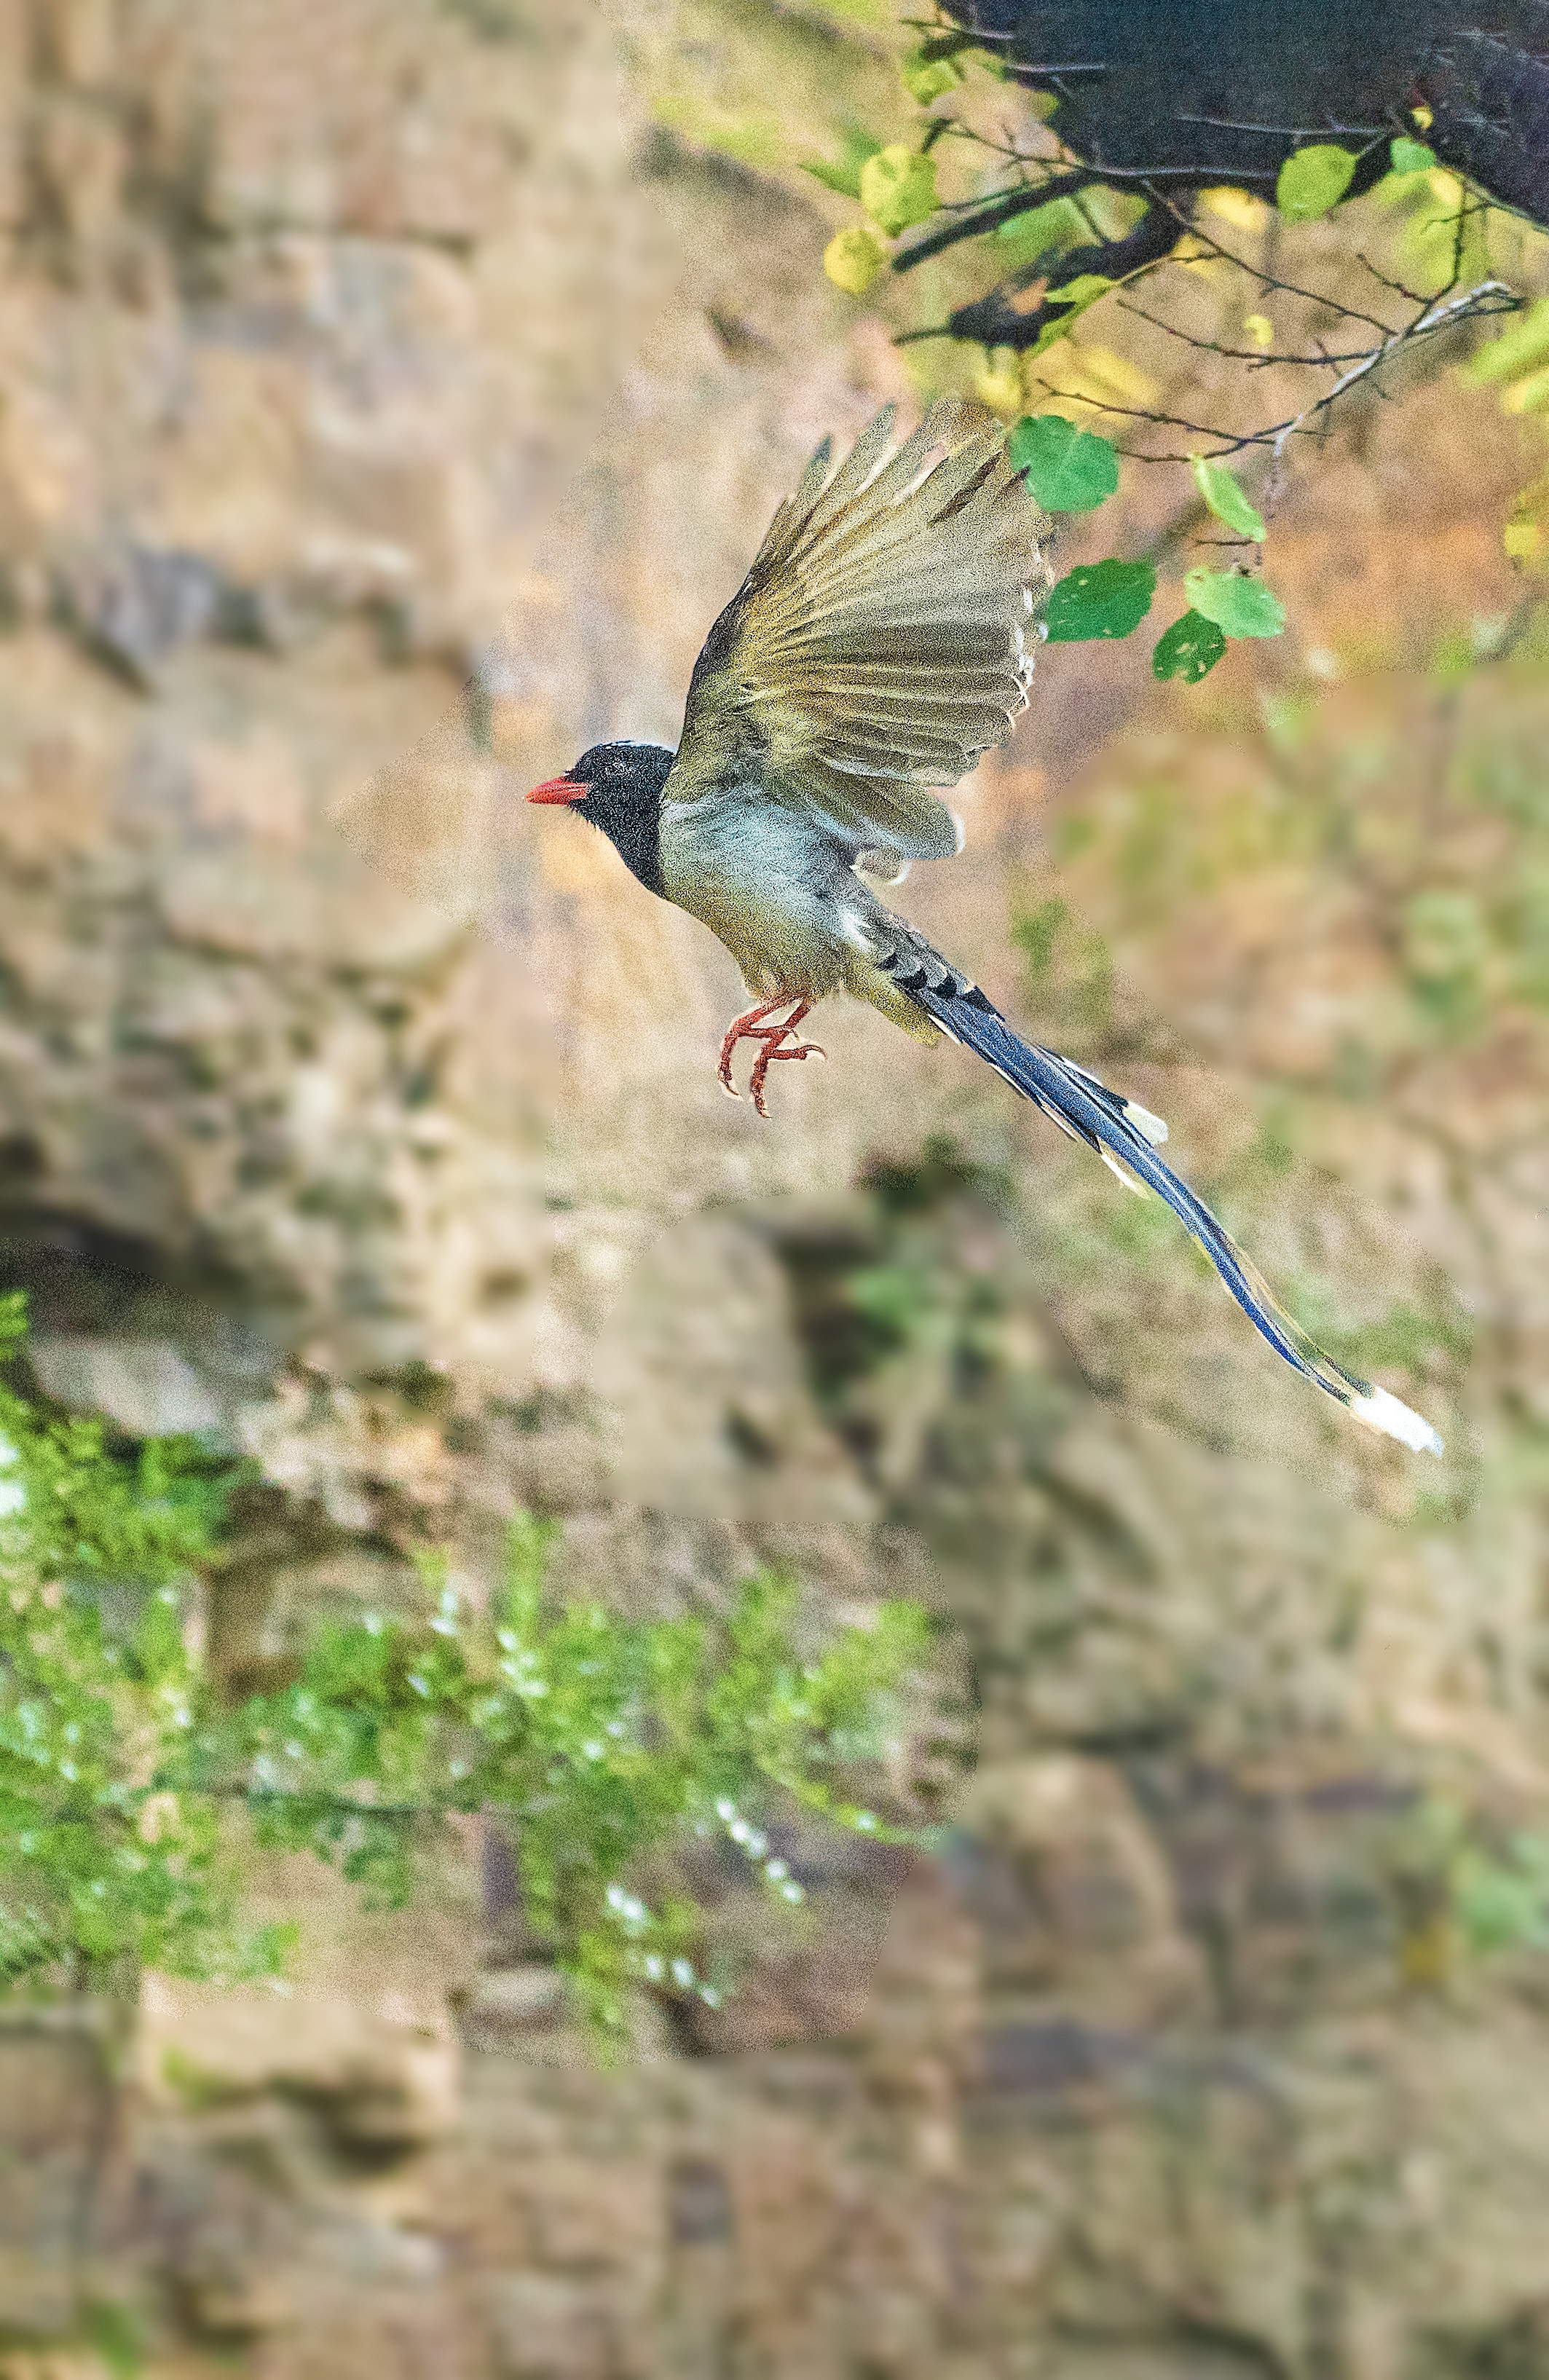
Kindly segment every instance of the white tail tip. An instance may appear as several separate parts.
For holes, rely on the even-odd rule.
[[[1439,1457],[1444,1451],[1444,1440],[1424,1419],[1383,1388],[1375,1387],[1369,1395],[1351,1398],[1349,1410],[1362,1422],[1391,1436],[1415,1451],[1427,1451]]]
[[[1126,1100],[1123,1107],[1124,1119],[1153,1146],[1159,1146],[1168,1139],[1168,1128],[1166,1122],[1133,1100]]]

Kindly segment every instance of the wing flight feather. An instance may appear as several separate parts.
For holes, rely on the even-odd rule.
[[[930,789],[953,785],[988,747],[1006,742],[1027,696],[1029,628],[1052,580],[1039,544],[1049,525],[1006,455],[1002,425],[978,409],[950,400],[934,407],[913,434],[895,447],[893,409],[879,412],[835,471],[828,440],[816,452],[793,496],[782,502],[743,587],[712,628],[693,674],[683,739],[666,798],[692,803],[735,776],[756,775],[774,798],[814,808],[843,840],[907,856],[948,856],[958,845],[952,817]]]

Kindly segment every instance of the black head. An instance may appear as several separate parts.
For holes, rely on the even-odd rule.
[[[666,747],[626,742],[596,745],[583,755],[563,776],[538,785],[526,797],[534,803],[564,803],[607,834],[635,876],[654,892],[662,893],[660,856],[660,795],[675,756]]]

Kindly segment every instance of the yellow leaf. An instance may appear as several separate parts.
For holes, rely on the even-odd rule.
[[[1463,199],[1463,185],[1454,175],[1443,169],[1436,169],[1428,175],[1428,185],[1433,195],[1445,206],[1458,207]]]
[[[1411,120],[1421,131],[1429,131],[1434,121],[1434,113],[1428,105],[1421,104],[1410,110]]]
[[[1506,411],[1515,414],[1542,411],[1549,407],[1549,367],[1545,367],[1511,384],[1503,392],[1502,406]]]
[[[861,168],[858,186],[861,201],[870,218],[890,237],[928,218],[937,207],[934,158],[895,142],[868,157]]]
[[[865,293],[882,268],[886,251],[872,233],[861,226],[852,226],[839,232],[827,246],[823,259],[824,271],[830,281],[846,293],[857,297]]]
[[[1544,547],[1544,533],[1541,525],[1531,521],[1514,521],[1506,526],[1503,535],[1504,551],[1508,558],[1518,561],[1533,560]]]
[[[1207,190],[1201,195],[1205,208],[1238,231],[1256,235],[1264,230],[1271,213],[1267,205],[1258,198],[1240,188],[1226,187]]]
[[[1105,346],[1059,340],[1039,357],[1036,370],[1059,395],[1081,398],[1097,408],[1144,409],[1156,403],[1156,384],[1131,361]]]
[[[1003,415],[1018,415],[1023,408],[1023,397],[1021,358],[1016,350],[1009,348],[995,349],[976,372],[974,386],[978,400],[991,410]]]
[[[1267,349],[1274,345],[1274,329],[1270,318],[1261,313],[1253,313],[1244,317],[1243,328],[1260,349]]]

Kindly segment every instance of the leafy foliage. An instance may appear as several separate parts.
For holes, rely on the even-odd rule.
[[[759,1822],[782,1795],[830,1823],[873,1835],[888,1831],[862,1789],[882,1763],[896,1768],[908,1683],[928,1655],[930,1621],[902,1601],[815,1642],[793,1578],[771,1570],[750,1577],[725,1616],[629,1621],[593,1603],[550,1609],[544,1580],[553,1528],[519,1514],[511,1526],[502,1592],[490,1615],[466,1607],[441,1555],[423,1555],[424,1614],[324,1624],[294,1685],[230,1708],[219,1706],[188,1626],[197,1566],[209,1557],[227,1484],[190,1443],[153,1440],[134,1463],[111,1453],[95,1421],[51,1421],[0,1386],[0,1985],[54,1971],[81,1982],[129,1984],[143,1964],[215,1979],[275,1974],[290,1942],[285,1926],[243,1930],[223,1851],[222,1804],[245,1806],[264,1843],[315,1852],[382,1902],[406,1900],[417,1867],[453,1815],[483,1812],[509,1827],[527,1909],[601,2028],[618,2025],[630,1979],[716,1997],[692,1959],[697,1914],[683,1894],[643,1899],[639,1879],[685,1829],[725,1834],[782,1902],[803,1898]],[[20,1298],[0,1304],[0,1342],[13,1350],[25,1326]]]
[[[1285,612],[1273,593],[1255,577],[1195,568],[1184,578],[1190,607],[1163,635],[1152,654],[1156,678],[1198,684],[1223,656],[1229,638],[1277,636],[1285,628]],[[1008,454],[1050,513],[1076,514],[1095,510],[1119,489],[1119,457],[1112,443],[1053,412],[1019,419],[1008,435]],[[1052,590],[1046,615],[1049,640],[1062,642],[1118,638],[1129,635],[1149,610],[1157,581],[1151,563],[1113,558],[1072,569]],[[1240,536],[1263,543],[1266,524],[1228,468],[1197,454],[1191,464],[1196,486],[1209,512]]]
[[[1156,587],[1156,568],[1148,562],[1111,559],[1093,565],[1079,565],[1058,583],[1050,594],[1046,616],[1049,641],[1078,641],[1123,638],[1131,634],[1149,609]]]
[[[1192,608],[1176,620],[1157,642],[1153,654],[1153,673],[1160,682],[1180,677],[1188,686],[1199,683],[1224,655],[1228,640],[1221,626]]]
[[[1050,513],[1081,514],[1094,509],[1119,490],[1118,453],[1108,440],[1082,429],[1058,413],[1024,417],[1014,425],[1007,441],[1010,462],[1024,473],[1038,502]]]
[[[1359,161],[1355,153],[1337,145],[1319,143],[1298,150],[1281,165],[1277,183],[1277,205],[1285,220],[1295,223],[1317,220],[1329,212],[1345,195],[1354,176]]]
[[[1110,492],[1082,424],[1038,408],[1044,397],[1122,422],[1127,451],[1144,460],[1189,464],[1206,506],[1239,536],[1262,543],[1265,521],[1223,464],[1224,456],[1261,447],[1274,462],[1267,485],[1278,492],[1290,443],[1318,431],[1345,395],[1410,350],[1486,315],[1521,310],[1526,251],[1499,206],[1469,176],[1483,166],[1458,152],[1457,123],[1432,148],[1433,109],[1396,94],[1413,79],[1392,54],[1397,130],[1351,148],[1268,122],[1228,122],[1204,109],[1216,72],[1238,73],[1253,46],[1145,60],[1075,83],[1036,58],[1044,44],[1025,9],[986,29],[979,12],[942,0],[935,15],[903,17],[911,39],[895,58],[915,120],[901,132],[895,98],[873,98],[873,131],[829,116],[845,143],[839,161],[806,161],[809,173],[865,206],[867,220],[839,232],[824,254],[829,279],[859,298],[886,273],[925,272],[917,286],[949,298],[945,317],[908,327],[901,340],[951,339],[983,353],[971,376],[975,395],[1012,421],[1013,456],[1049,511],[1090,512]],[[1164,412],[1156,381],[1122,353],[1084,340],[1085,315],[1101,307],[1117,331],[1123,308],[1199,353],[1277,369],[1275,384],[1299,392],[1283,419],[1245,429],[1238,419],[1197,419],[1197,397]],[[1385,251],[1379,261],[1356,246],[1339,286],[1305,286],[1313,268],[1265,245],[1272,181],[1282,225],[1315,225],[1344,206],[1363,205]],[[1239,318],[1253,346],[1245,353],[1229,331],[1195,329],[1175,282],[1157,310],[1136,301],[1143,281],[1176,267],[1217,284],[1235,273],[1279,311],[1256,305]],[[1280,633],[1279,606],[1262,590],[1192,604],[1229,638]],[[1535,491],[1505,528],[1507,555],[1533,567],[1549,558],[1549,507]],[[958,305],[937,261],[968,243],[996,276],[988,294]],[[1197,684],[1215,640],[1180,634],[1163,653],[1156,674]],[[1504,399],[1510,410],[1549,409],[1549,370],[1514,376]],[[1118,634],[1107,613],[1055,610],[1061,639]],[[1164,86],[1182,110],[1163,128],[1164,168],[1149,125]],[[1315,42],[1294,69],[1319,88],[1326,62]],[[1214,442],[1210,454],[1168,452],[1168,431]],[[1315,310],[1327,306],[1348,343],[1330,346]],[[1357,265],[1377,289],[1354,297],[1343,286]]]
[[[1185,573],[1184,590],[1192,609],[1217,626],[1226,637],[1251,638],[1272,637],[1283,633],[1286,616],[1281,603],[1262,579],[1237,573],[1216,573],[1197,567]]]
[[[209,1698],[184,1627],[192,1568],[207,1552],[222,1494],[199,1450],[184,1440],[151,1441],[135,1463],[110,1456],[94,1420],[44,1421],[14,1390],[0,1388],[0,1985],[44,1968],[107,1978],[147,1962],[205,1976],[272,1973],[284,1946],[279,1929],[241,1932],[219,1861],[215,1805],[195,1785]],[[24,1302],[15,1293],[0,1302],[0,1345],[13,1352],[24,1330]]]
[[[1262,541],[1266,534],[1264,519],[1243,492],[1234,475],[1224,467],[1196,454],[1192,459],[1192,475],[1200,493],[1213,516],[1238,533],[1255,541]]]
[[[872,1627],[850,1626],[805,1658],[796,1648],[797,1585],[787,1573],[764,1570],[748,1580],[725,1620],[623,1621],[594,1603],[547,1612],[543,1582],[552,1527],[519,1514],[510,1532],[503,1594],[490,1623],[465,1610],[438,1557],[421,1564],[434,1607],[421,1626],[373,1615],[322,1632],[296,1684],[244,1712],[236,1746],[264,1841],[315,1852],[389,1904],[409,1898],[415,1860],[448,1813],[487,1811],[508,1822],[528,1915],[580,1985],[589,2014],[605,2028],[622,2022],[623,1988],[632,1978],[717,1998],[692,1961],[696,1912],[680,1897],[647,1901],[635,1888],[643,1868],[668,1852],[683,1828],[724,1834],[756,1865],[777,1900],[803,1897],[758,1823],[775,1791],[844,1827],[877,1835],[883,1823],[844,1779],[884,1755],[902,1728],[900,1694],[926,1654],[930,1623],[914,1605],[884,1604]]]

